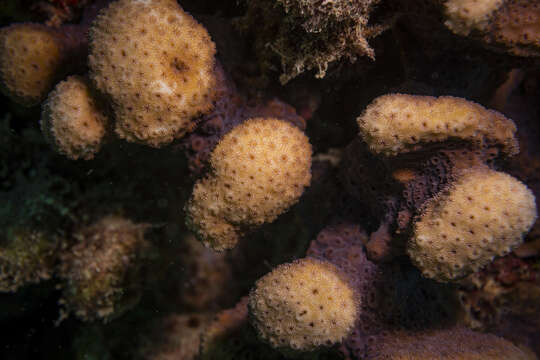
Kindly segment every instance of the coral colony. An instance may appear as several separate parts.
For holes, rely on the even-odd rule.
[[[0,88],[3,94],[0,128],[0,319],[13,330],[0,350],[0,358],[87,359],[318,359],[383,360],[458,359],[470,360],[537,359],[540,354],[540,232],[535,195],[540,191],[540,2],[533,0],[262,0],[244,1],[144,0],[30,1],[25,9],[22,2],[7,0],[0,8]]]

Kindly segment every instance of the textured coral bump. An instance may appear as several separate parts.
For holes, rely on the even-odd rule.
[[[310,258],[305,258],[289,264],[281,264],[270,273],[258,280],[250,295],[249,306],[254,325],[260,336],[274,347],[289,350],[309,351],[321,346],[328,346],[342,341],[351,331],[357,318],[358,310],[357,297],[354,290],[343,273],[331,263]]]
[[[273,221],[276,217],[298,201],[306,186],[310,185],[311,175],[311,145],[303,132],[286,121],[272,118],[253,118],[236,127],[223,137],[212,153],[211,160],[212,171],[208,177],[200,181],[195,185],[192,196],[187,206],[188,218],[188,225],[206,245],[218,250],[224,250],[234,247],[245,228],[256,226]]]
[[[205,28],[180,8],[175,0],[154,0],[144,1],[120,0],[114,2],[99,15],[90,31],[90,53],[89,57],[90,75],[99,90],[108,95],[112,103],[116,118],[116,133],[125,140],[140,142],[157,147],[164,145],[192,130],[194,126],[194,117],[210,110],[215,93],[215,46]]]
[[[85,79],[75,76],[71,76],[66,80],[59,83],[49,95],[48,100],[44,103],[41,121],[42,131],[47,139],[57,151],[74,160],[79,159],[91,159],[99,150],[105,134],[107,119],[102,110],[93,97],[92,92]]]
[[[537,214],[534,194],[522,183],[510,175],[500,172],[482,168],[465,172],[442,194],[429,201],[421,217],[415,225],[415,233],[408,245],[408,252],[412,260],[422,271],[425,276],[441,281],[453,280],[478,270],[490,262],[496,256],[505,255],[523,242],[523,234],[528,232],[536,219]]]

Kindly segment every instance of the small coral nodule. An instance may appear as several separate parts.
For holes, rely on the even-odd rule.
[[[515,137],[516,127],[512,120],[508,119],[500,113],[493,110],[489,110],[473,102],[460,98],[448,96],[435,97],[400,94],[389,94],[377,98],[371,103],[357,120],[360,128],[360,134],[373,152],[389,155],[418,150],[422,143],[437,142],[453,139],[464,140],[483,145],[499,145],[506,154],[513,155],[518,152],[518,144]]]
[[[414,234],[408,245],[407,251],[413,262],[428,277],[443,282],[461,278],[485,266],[496,256],[505,255],[521,243],[523,235],[529,230],[536,220],[537,212],[534,195],[524,184],[507,174],[485,168],[467,170],[445,191],[428,202],[421,217],[414,225]]]
[[[306,258],[290,263],[281,265],[257,281],[250,294],[249,301],[249,310],[253,324],[262,338],[276,348],[285,350],[302,351],[310,351],[322,346],[330,346],[343,340],[353,329],[358,313],[358,300],[354,289],[345,275],[331,263],[310,258]]]
[[[0,29],[0,89],[15,102],[29,106],[39,104],[46,96],[60,76],[61,67],[65,59],[65,51],[63,42],[61,37],[55,30],[39,24],[24,23],[13,25]]]
[[[139,297],[139,276],[140,258],[142,251],[146,246],[144,235],[147,225],[135,224],[129,220],[119,216],[106,216],[97,222],[78,231],[74,236],[78,242],[61,255],[60,278],[64,280],[63,295],[60,301],[64,306],[67,313],[72,313],[84,321],[101,319],[106,320],[118,315],[136,303]]]
[[[223,137],[212,153],[210,162],[212,167],[210,175],[196,184],[187,207],[187,224],[205,244],[216,250],[224,250],[234,247],[244,229],[272,221],[297,201],[311,181],[311,158],[312,150],[308,139],[302,131],[286,121],[272,118],[252,118],[237,126]]]
[[[93,158],[100,148],[105,131],[107,121],[106,117],[96,102],[87,83],[82,77],[72,76],[59,83],[49,95],[48,99],[43,105],[41,124],[42,131],[49,143],[59,152],[74,160],[81,158],[87,160]]]
[[[116,132],[120,137],[132,142],[140,142],[157,147],[164,145],[192,130],[195,124],[193,118],[212,109],[217,82],[215,64],[215,46],[206,29],[188,14],[173,0],[154,0],[144,1],[120,0],[110,4],[97,18],[90,30],[90,53],[89,58],[90,76],[99,90],[110,97],[116,117]]]

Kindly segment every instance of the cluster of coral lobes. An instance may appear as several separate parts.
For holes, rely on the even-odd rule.
[[[540,231],[536,200],[540,195],[540,1],[527,0],[1,0],[0,7],[0,322],[4,330],[0,342],[0,359],[207,360],[307,359],[318,360],[517,360],[540,359]]]

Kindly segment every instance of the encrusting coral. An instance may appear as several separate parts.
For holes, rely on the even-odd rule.
[[[90,75],[97,88],[109,97],[116,117],[116,134],[129,141],[141,142],[151,146],[157,147],[167,144],[193,130],[195,117],[212,109],[217,86],[215,62],[215,46],[205,28],[189,15],[173,0],[160,0],[142,1],[120,0],[110,4],[97,18],[90,30],[90,53],[89,57]]]
[[[327,346],[340,342],[350,333],[357,318],[358,310],[358,300],[354,290],[344,274],[336,267],[330,263],[310,258],[306,258],[289,264],[281,264],[270,273],[258,280],[250,294],[249,307],[255,327],[262,338],[276,348],[306,351],[315,349],[321,346]]]
[[[302,131],[285,121],[272,118],[252,118],[237,126],[223,137],[211,154],[211,173],[195,185],[192,196],[186,207],[189,227],[193,230],[205,245],[217,250],[229,249],[235,246],[244,229],[270,222],[296,202],[310,183],[311,177],[311,145]]]
[[[479,269],[491,261],[494,257],[508,254],[523,241],[523,234],[527,233],[536,220],[537,215],[534,195],[524,184],[507,174],[487,169],[471,169],[456,179],[447,190],[427,203],[420,218],[414,225],[414,234],[407,246],[408,253],[412,260],[422,271],[424,276],[441,281],[455,280]]]
[[[62,298],[59,302],[64,305],[66,313],[72,313],[84,320],[95,320],[99,319],[108,320],[113,315],[117,316],[135,303],[139,296],[138,280],[137,279],[140,266],[139,260],[146,247],[144,236],[147,225],[136,224],[124,218],[117,216],[107,216],[74,234],[77,243],[62,254],[59,272],[60,278],[64,281]]]
[[[504,324],[504,320],[513,315],[523,318],[534,320],[535,315],[540,311],[540,270],[535,262],[534,258],[520,258],[516,256],[517,250],[511,254],[497,259],[480,271],[472,274],[459,282],[459,298],[463,312],[463,323],[469,328],[482,330],[491,329]]]
[[[43,105],[41,121],[41,130],[51,145],[59,152],[74,160],[79,158],[86,159],[91,159],[99,150],[106,131],[107,119],[101,108],[96,101],[92,92],[85,79],[77,76],[72,76],[59,83],[49,95],[47,100]]]

